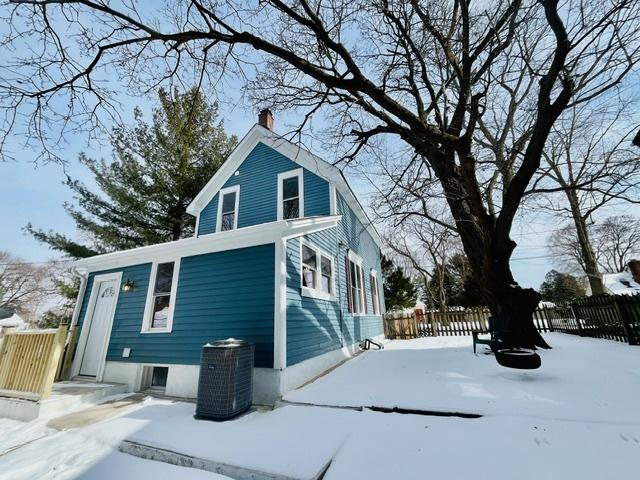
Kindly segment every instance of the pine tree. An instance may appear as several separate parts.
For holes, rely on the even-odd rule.
[[[112,251],[175,240],[193,235],[196,219],[185,212],[187,206],[219,168],[237,143],[237,137],[226,135],[222,121],[217,121],[218,105],[208,103],[195,88],[184,93],[159,90],[159,105],[154,109],[152,123],[146,123],[139,108],[134,109],[135,126],[129,127],[116,127],[112,132],[113,161],[94,159],[82,154],[79,161],[90,170],[100,191],[95,192],[80,181],[69,178],[65,183],[73,191],[76,204],[66,203],[65,208],[88,243],[79,243],[60,233],[38,229],[29,224],[26,228],[35,238],[70,257],[81,258]]]
[[[546,274],[545,279],[540,288],[540,292],[543,300],[552,302],[556,304],[566,304],[577,298],[585,295],[585,288],[576,277],[570,274],[559,272],[555,270],[551,270]]]
[[[391,259],[383,256],[381,262],[382,272],[384,283],[385,306],[387,310],[391,310],[395,308],[409,308],[415,305],[417,297],[417,287],[409,277],[405,275],[401,268],[394,265]]]

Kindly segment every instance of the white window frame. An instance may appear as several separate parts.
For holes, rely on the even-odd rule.
[[[283,181],[287,179],[297,177],[298,181],[299,218],[304,218],[304,193],[303,168],[299,168],[294,170],[279,173],[277,177],[277,221],[283,220]]]
[[[171,333],[175,308],[181,258],[168,258],[162,259],[154,260],[151,269],[144,314],[141,331],[140,334],[167,333]],[[169,310],[166,327],[160,328],[151,328],[151,319],[152,321],[156,277],[158,265],[173,262],[174,266],[170,296],[170,301]]]
[[[222,232],[221,228],[222,224],[222,213],[223,199],[224,195],[231,193],[235,193],[234,220],[234,225],[232,230],[237,230],[239,211],[240,185],[233,186],[222,189],[218,192],[218,207],[217,211],[216,232]]]
[[[333,301],[337,301],[336,293],[336,279],[335,260],[333,255],[331,255],[322,249],[306,241],[300,241],[300,278],[301,296],[319,299]],[[303,285],[303,260],[302,251],[303,245],[315,251],[317,261],[314,282],[315,288],[307,287]],[[320,289],[320,283],[322,275],[321,270],[321,259],[323,256],[331,261],[331,268],[330,293],[325,292]]]
[[[352,297],[351,315],[358,316],[362,316],[367,315],[366,298],[365,292],[366,286],[364,276],[363,262],[362,258],[349,249],[348,256],[348,260],[356,266],[356,279],[361,283],[359,303],[359,311],[355,313],[354,303],[356,299]],[[347,287],[351,288],[350,281],[351,283],[350,276],[347,280]],[[349,272],[344,272],[350,274],[351,266],[349,266]],[[352,295],[349,290],[346,295]]]
[[[370,284],[372,296],[371,300],[372,300],[373,315],[381,315],[380,296],[379,280],[377,275],[377,271],[374,269],[370,269]],[[374,285],[372,281],[373,279],[375,282],[375,298],[373,294],[374,292]]]

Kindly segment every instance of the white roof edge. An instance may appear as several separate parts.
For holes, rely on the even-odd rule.
[[[202,254],[248,247],[272,243],[279,239],[312,233],[336,226],[341,217],[339,214],[334,216],[308,217],[292,220],[286,220],[261,224],[229,231],[213,233],[197,237],[191,237],[180,240],[99,255],[75,261],[72,266],[89,272],[156,261],[161,261]]]
[[[238,168],[242,162],[257,143],[262,142],[303,167],[335,185],[357,217],[379,247],[383,246],[382,240],[365,211],[353,192],[340,169],[329,163],[307,150],[278,135],[272,131],[256,123],[242,139],[220,168],[187,207],[187,213],[197,216]]]

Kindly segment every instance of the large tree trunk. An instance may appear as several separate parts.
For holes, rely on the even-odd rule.
[[[581,213],[578,199],[575,190],[568,190],[567,195],[570,205],[573,219],[576,230],[585,272],[587,276],[590,285],[591,291],[593,295],[600,295],[605,293],[603,282],[595,254],[593,250],[586,222]]]
[[[506,347],[540,348],[551,348],[537,330],[533,321],[533,316],[541,298],[540,294],[534,290],[521,288],[514,279],[510,267],[510,259],[516,244],[509,236],[510,225],[504,223],[499,226],[495,218],[485,210],[474,175],[467,172],[454,172],[448,171],[446,180],[442,182],[447,194],[447,201],[454,216],[459,234],[472,271],[472,277],[478,286],[481,294],[494,318],[494,329]]]
[[[532,289],[520,287],[514,279],[510,268],[509,261],[515,245],[512,240],[501,242],[494,242],[494,245],[481,251],[467,252],[472,268],[474,277],[487,304],[494,318],[494,328],[497,335],[506,347],[545,348],[551,348],[537,330],[533,321],[533,315],[541,299],[540,293]],[[470,258],[480,259],[480,263]]]

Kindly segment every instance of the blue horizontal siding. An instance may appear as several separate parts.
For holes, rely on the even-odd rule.
[[[202,347],[205,343],[231,337],[243,339],[256,343],[255,366],[273,368],[274,261],[274,244],[181,258],[172,333],[140,333],[142,324],[151,268],[151,264],[132,266],[110,271],[123,271],[123,281],[129,279],[135,282],[134,292],[120,292],[106,360],[141,363],[198,364]],[[96,272],[89,277],[81,309],[82,320],[93,283],[93,277],[104,272]],[[131,348],[131,357],[122,358],[122,350],[126,347]]]
[[[301,296],[301,289],[300,238],[288,240],[287,245],[286,263],[287,279],[286,283],[287,291],[287,365],[292,365],[304,360],[342,347],[342,341],[339,304],[335,301],[317,299]]]
[[[276,221],[277,217],[277,177],[279,173],[301,168],[299,165],[278,152],[262,143],[259,144],[251,151],[239,167],[237,175],[232,175],[226,182],[222,188],[240,185],[240,191],[238,221],[238,228]],[[312,172],[305,169],[303,173],[304,203],[304,216],[315,216],[326,215],[330,214],[329,195],[329,183],[325,180]],[[216,229],[218,197],[217,193],[200,214],[199,235],[214,233]]]
[[[336,228],[329,229],[303,237],[305,242],[319,247],[328,254],[333,256],[336,273],[336,292],[339,298],[339,302],[324,300],[301,296],[300,239],[288,240],[287,247],[287,364],[290,366],[305,360],[383,333],[383,324],[381,315],[372,315],[373,307],[369,274],[373,268],[378,274],[379,289],[382,290],[380,259],[380,252],[378,246],[340,194],[337,194],[337,211],[342,217]],[[369,315],[353,315],[348,312],[347,301],[345,261],[346,249],[337,247],[340,241],[363,259],[363,268],[365,275],[365,292]],[[383,306],[383,292],[380,290],[380,302]]]

